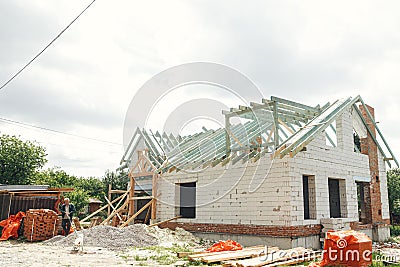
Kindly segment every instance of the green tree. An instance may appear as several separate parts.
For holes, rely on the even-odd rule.
[[[78,182],[78,178],[74,176],[68,174],[63,170],[58,167],[54,167],[56,168],[50,168],[46,170],[43,170],[34,174],[31,180],[31,184],[37,184],[48,185],[51,187],[60,188],[58,187],[74,188]]]
[[[70,175],[63,170],[58,167],[56,168],[51,168],[37,172],[32,180],[32,184],[43,184],[51,186],[49,187],[66,188],[74,188],[74,192],[65,193],[64,196],[70,198],[79,213],[86,213],[85,207],[89,202],[89,197],[94,197],[102,199],[105,193],[105,189],[103,181],[97,178],[93,177],[86,178],[82,177],[77,177],[73,175]]]
[[[65,195],[63,196],[70,198],[71,203],[73,203],[78,213],[76,216],[81,217],[78,215],[82,214],[86,214],[87,213],[86,209],[85,209],[89,202],[89,194],[82,189],[80,188],[75,188],[75,190],[71,192],[65,193]]]
[[[15,136],[14,136],[4,134],[0,136],[0,184],[29,184],[33,175],[44,166],[47,161],[46,157],[47,155],[44,147],[40,146],[34,142],[28,141],[24,141]]]
[[[94,197],[100,199],[102,199],[105,193],[103,181],[95,177],[83,178],[83,177],[78,179],[76,184],[75,185],[76,187],[81,189],[88,193],[89,197]]]
[[[110,184],[112,185],[112,189],[126,190],[129,180],[128,174],[126,171],[118,172],[107,170],[102,178],[102,179],[104,186],[103,192],[104,191],[107,196],[108,192],[108,185]]]
[[[400,214],[400,208],[399,204],[400,198],[400,168],[395,168],[397,169],[392,169],[387,172],[387,185],[388,189],[389,207],[391,213],[396,214]]]

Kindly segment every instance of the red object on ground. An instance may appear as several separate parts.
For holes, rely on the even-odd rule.
[[[0,240],[0,241],[4,241],[9,239],[10,237],[14,238],[18,238],[18,230],[20,226],[22,218],[25,217],[25,213],[21,211],[16,214],[17,215],[12,215],[7,219],[0,222],[0,226],[3,227],[2,234]]]
[[[235,241],[231,240],[227,240],[225,241],[220,241],[209,248],[205,251],[211,252],[230,251],[242,250],[243,249],[241,245]]]
[[[319,265],[320,266],[339,266],[362,267],[368,266],[372,264],[372,241],[366,234],[359,232],[351,230],[346,230],[344,231],[337,231],[327,232],[324,244],[323,258]]]

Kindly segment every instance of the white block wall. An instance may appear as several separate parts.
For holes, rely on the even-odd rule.
[[[298,153],[294,158],[286,157],[272,161],[267,154],[255,163],[246,162],[233,165],[211,167],[203,171],[196,173],[175,172],[163,174],[158,183],[159,202],[157,208],[157,220],[165,220],[175,216],[180,212],[175,208],[179,203],[179,188],[174,184],[186,182],[197,182],[197,206],[195,219],[179,219],[180,222],[242,224],[285,226],[291,226],[313,224],[319,224],[321,219],[330,217],[329,208],[328,178],[341,179],[340,185],[342,194],[341,199],[341,212],[350,221],[358,221],[357,191],[354,177],[370,177],[368,156],[354,152],[353,138],[352,109],[344,111],[336,120],[338,147],[327,146],[324,134],[319,136],[307,146],[307,151]],[[310,220],[304,220],[302,181],[302,175],[310,175],[315,177],[316,219]],[[389,218],[385,169],[383,159],[380,159],[382,203],[382,213],[384,218]]]

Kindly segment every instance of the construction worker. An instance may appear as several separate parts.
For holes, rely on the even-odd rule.
[[[61,206],[62,220],[62,227],[66,236],[69,234],[71,226],[73,215],[76,211],[74,205],[71,203],[70,202],[69,198],[65,198],[64,200],[64,204]]]

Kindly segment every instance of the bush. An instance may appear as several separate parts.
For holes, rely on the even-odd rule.
[[[391,225],[390,228],[390,232],[391,236],[400,236],[400,226],[398,225]]]

